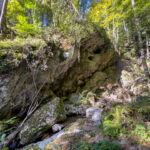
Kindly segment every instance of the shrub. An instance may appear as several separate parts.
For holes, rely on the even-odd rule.
[[[140,124],[137,124],[133,132],[134,134],[135,135],[143,139],[144,140],[145,140],[149,137],[147,129],[144,125]]]
[[[123,126],[123,117],[122,112],[123,114],[123,108],[119,105],[117,106],[116,106],[115,110],[110,111],[110,112],[103,117],[103,131],[105,135],[110,136],[113,138],[115,138],[119,136],[120,134],[125,133],[125,128]]]
[[[103,130],[104,134],[110,136],[114,138],[119,136],[120,132],[120,128],[122,127],[113,121],[107,120],[103,122]]]
[[[104,114],[103,115],[103,120],[102,129],[104,134],[113,138],[119,138],[124,137],[129,138],[135,141],[148,142],[149,142],[149,140],[150,128],[145,124],[144,126],[143,119],[144,117],[139,115],[142,113],[140,112],[144,113],[148,111],[146,110],[142,110],[142,108],[140,109],[143,105],[147,108],[146,103],[147,101],[147,105],[149,104],[149,100],[145,101],[141,101],[135,102],[127,106],[128,105],[118,105],[112,108],[111,111]],[[137,110],[138,107],[139,109]]]

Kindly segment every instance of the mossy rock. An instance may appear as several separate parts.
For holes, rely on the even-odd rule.
[[[26,121],[24,127],[21,131],[19,137],[20,135],[21,143],[22,144],[27,144],[27,143],[35,141],[36,139],[42,135],[42,133],[43,133],[49,129],[55,124],[60,121],[62,121],[66,119],[66,115],[64,106],[62,100],[58,99],[60,98],[56,98],[44,105],[36,111],[35,112],[30,118],[30,119]]]

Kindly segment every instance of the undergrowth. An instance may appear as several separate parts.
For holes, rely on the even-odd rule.
[[[8,133],[10,133],[13,129],[15,124],[18,123],[19,119],[15,118],[17,117],[13,117],[7,120],[0,121],[0,142],[3,142],[5,139]]]
[[[122,146],[120,145],[116,142],[115,141],[111,142],[107,139],[102,140],[104,141],[100,141],[96,143],[95,142],[91,143],[90,143],[83,141],[81,144],[77,145],[75,149],[73,150],[123,150]]]
[[[89,100],[87,99],[89,99],[87,95],[89,91],[87,90],[83,90],[80,95],[79,98],[80,96],[79,100],[74,101],[76,100],[74,100],[70,102],[76,106],[83,105],[90,105]],[[96,98],[97,95],[94,93],[93,92],[93,96]]]
[[[32,38],[31,37],[27,38],[26,39],[17,37],[17,38],[13,39],[15,40],[6,39],[2,41],[0,41],[0,70],[16,67],[20,66],[19,65],[26,56],[25,57],[25,53],[27,55],[32,54],[36,56],[45,45],[45,43],[42,39]]]
[[[101,128],[102,128],[104,135],[111,137],[113,139],[120,139],[125,138],[133,140],[134,142],[141,143],[145,142],[149,143],[150,141],[150,127],[145,124],[144,119],[145,118],[143,113],[149,112],[146,108],[150,108],[146,106],[147,104],[148,106],[147,99],[144,103],[144,101],[139,102],[135,102],[131,104],[127,105],[120,104],[112,108],[108,114],[108,112],[103,114],[103,119]],[[146,107],[144,108],[144,104]],[[141,105],[142,102],[143,105]],[[141,108],[142,106],[143,106],[143,108]]]

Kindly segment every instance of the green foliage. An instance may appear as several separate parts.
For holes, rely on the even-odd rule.
[[[7,17],[8,18],[9,26],[16,30],[20,36],[33,35],[38,35],[45,26],[49,26],[52,30],[54,27],[57,31],[66,33],[64,34],[73,35],[79,42],[82,36],[86,36],[87,32],[93,32],[93,28],[91,24],[89,27],[89,22],[96,25],[104,28],[107,32],[109,37],[112,41],[114,45],[120,43],[124,43],[130,38],[132,39],[135,33],[134,12],[131,4],[131,0],[119,0],[121,1],[116,0],[112,1],[113,0],[103,0],[99,1],[93,0],[80,0],[82,1],[76,0],[69,1],[61,0],[21,0],[12,0],[8,2]],[[146,32],[150,23],[149,14],[150,2],[147,0],[136,0],[135,4],[136,8],[135,12],[139,16],[140,20],[141,29],[144,36]],[[124,22],[128,28],[129,34],[124,26]],[[89,6],[87,5],[92,4]]]
[[[103,150],[123,150],[122,146],[115,142],[110,142],[110,141],[106,139],[102,141],[101,141],[98,143],[94,145],[93,150],[98,150],[96,149]]]
[[[17,33],[21,34],[20,35],[20,36],[35,35],[40,34],[42,31],[40,27],[41,23],[36,23],[32,24],[28,23],[27,18],[27,17],[22,16],[18,16],[17,19],[18,19],[18,23],[16,25],[14,29],[16,29]]]
[[[95,137],[96,135],[96,133],[95,132],[91,132],[88,134],[92,137]]]
[[[87,96],[88,90],[84,90],[83,92],[82,90],[81,97],[81,101],[80,99],[81,103],[82,104],[87,104],[88,103],[88,99]]]
[[[135,117],[133,118],[139,119],[143,121],[149,121],[150,117],[149,118],[150,114],[150,98],[148,97],[142,97],[140,98],[136,101],[131,103],[128,107],[129,112],[130,110],[130,114],[131,114]]]
[[[133,134],[143,139],[143,140],[147,140],[147,139],[149,136],[148,130],[145,125],[141,124],[137,124],[133,132]]]
[[[0,42],[0,68],[1,70],[6,69],[10,67],[16,67],[21,63],[24,58],[25,54],[27,56],[29,53],[33,55],[33,56],[37,56],[45,45],[46,45],[45,41],[39,38],[30,38],[32,37],[26,38],[20,38],[18,37],[13,40],[8,39],[1,41]]]
[[[118,105],[113,107],[109,113],[107,113],[103,114],[103,119],[101,128],[102,128],[104,134],[111,137],[115,139],[117,138],[117,139],[122,137],[129,138],[135,141],[135,140],[143,142],[144,141],[149,142],[149,138],[150,128],[144,124],[142,119],[144,119],[144,117],[141,117],[137,109],[135,110],[135,109],[137,106],[142,107],[143,105],[146,101],[145,99],[145,102],[135,102],[129,105]],[[145,114],[142,115],[145,116]],[[140,112],[141,114],[141,111]]]
[[[121,126],[115,122],[113,121],[107,120],[103,122],[103,131],[105,134],[106,135],[110,136],[114,138],[119,136],[120,132],[120,129],[123,127]]]
[[[10,26],[11,27],[15,30],[16,30],[19,36],[21,36],[25,37],[28,35],[34,35],[34,36],[39,34],[40,32],[41,34],[42,28],[41,29],[42,22],[43,20],[41,19],[44,14],[45,16],[45,13],[50,16],[52,16],[52,13],[50,8],[48,4],[47,3],[51,2],[48,0],[43,0],[44,3],[41,3],[41,0],[40,1],[34,0],[10,0],[12,1],[8,1],[8,6],[7,11],[8,9],[7,16]],[[47,20],[49,20],[48,17]]]
[[[82,104],[89,104],[88,97],[87,98],[88,90],[84,90],[83,92],[82,90],[81,97],[81,101],[80,99],[81,103]],[[94,93],[93,94],[93,95],[96,99],[96,94]]]
[[[150,98],[149,97],[145,98],[147,97],[143,98],[141,98],[141,99],[136,101],[132,103],[130,107],[133,111],[141,113],[150,113]]]
[[[104,134],[113,137],[111,138],[115,138],[117,137],[121,134],[125,133],[125,129],[122,124],[123,120],[123,118],[122,114],[123,110],[121,106],[119,105],[117,106],[116,106],[115,110],[113,110],[103,118],[103,130]]]
[[[2,143],[5,139],[7,135],[11,130],[12,132],[13,127],[11,127],[19,121],[16,117],[13,117],[7,120],[0,121],[0,140]]]
[[[142,0],[144,1],[138,0],[134,0],[135,2],[135,10],[132,9],[132,5],[131,0],[102,0],[98,2],[95,1],[91,6],[88,11],[86,15],[88,20],[89,20],[97,25],[102,27],[106,30],[109,37],[118,51],[119,47],[118,49],[119,45],[121,48],[120,50],[122,51],[122,47],[126,47],[123,45],[126,43],[130,43],[130,45],[133,41],[135,46],[134,49],[136,53],[137,47],[137,42],[134,38],[137,33],[136,29],[135,18],[135,14],[138,16],[139,20],[140,31],[141,31],[143,39],[143,44],[146,45],[145,38],[146,40],[146,32],[149,31],[149,27],[150,21],[149,17],[150,17],[148,10],[150,9],[150,1],[148,0]],[[126,49],[125,51],[130,51],[130,49]],[[135,52],[134,55],[135,57]]]
[[[8,62],[4,61],[2,61],[1,64],[1,68],[5,68],[10,64]]]
[[[15,117],[13,117],[9,119],[2,122],[3,124],[7,124],[11,125],[15,123],[15,122],[19,120]]]
[[[87,93],[90,91],[87,90],[83,90],[85,91],[82,91],[80,96],[81,96],[80,100],[74,101],[72,101],[73,104],[77,106],[82,105],[89,105],[90,104],[88,100]],[[96,94],[94,93],[93,94],[93,95],[96,99]]]
[[[110,142],[109,140],[105,139],[104,140],[97,143],[88,143],[84,141],[84,143],[83,141],[81,145],[80,143],[77,147],[78,150],[123,150],[122,146],[120,145],[116,142]]]
[[[76,106],[79,106],[83,103],[79,100],[75,101],[72,101],[70,102]]]
[[[84,141],[83,143],[78,146],[77,146],[79,150],[90,150],[90,144]]]
[[[27,35],[37,36],[44,30],[48,28],[49,29],[57,29],[57,31],[62,32],[67,35],[74,36],[75,40],[80,41],[81,37],[85,37],[87,33],[87,31],[89,32],[93,32],[92,30],[92,26],[90,26],[86,23],[82,23],[80,19],[82,15],[82,12],[80,8],[82,7],[79,1],[79,0],[66,1],[64,0],[34,0],[10,0],[12,1],[8,1],[7,14],[8,21],[9,23],[9,27],[17,31],[17,35],[21,36],[22,37],[27,37]]]
[[[44,47],[45,46],[45,42],[40,38],[33,38],[29,36],[28,38],[23,38],[17,37],[13,40],[7,39],[0,41],[0,50],[1,50],[0,52],[0,56],[5,55],[7,53],[6,49],[10,49],[8,50],[12,49],[14,52],[16,48],[17,49],[21,49],[23,47],[27,46],[31,45],[30,46],[39,48],[40,46]]]
[[[82,91],[82,92],[80,96],[81,97],[80,100],[74,101],[71,102],[76,106],[78,106],[84,104],[88,104],[88,99],[86,95],[87,95],[88,91],[89,90],[86,90]]]

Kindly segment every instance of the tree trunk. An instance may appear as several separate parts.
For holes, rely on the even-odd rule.
[[[134,15],[135,19],[134,17],[135,20],[136,30],[138,37],[139,51],[139,52],[141,56],[143,66],[144,70],[145,77],[149,79],[150,77],[148,67],[146,61],[145,54],[142,41],[142,37],[140,29],[140,23],[139,19],[136,14],[135,9],[136,11],[135,2],[134,0],[131,0],[132,4],[132,8],[134,11]]]
[[[116,45],[116,31],[115,33],[116,27],[115,29],[114,22],[115,22],[113,17],[113,42],[115,49],[116,50],[117,50]]]
[[[150,43],[148,34],[146,34],[146,42],[147,54],[147,59],[150,59],[150,52],[149,43]]]
[[[0,0],[0,33],[4,34],[7,33],[7,27],[6,22],[6,18],[7,6],[8,0]]]
[[[129,31],[128,27],[124,19],[123,21],[123,25],[126,35],[128,44],[130,44]]]

